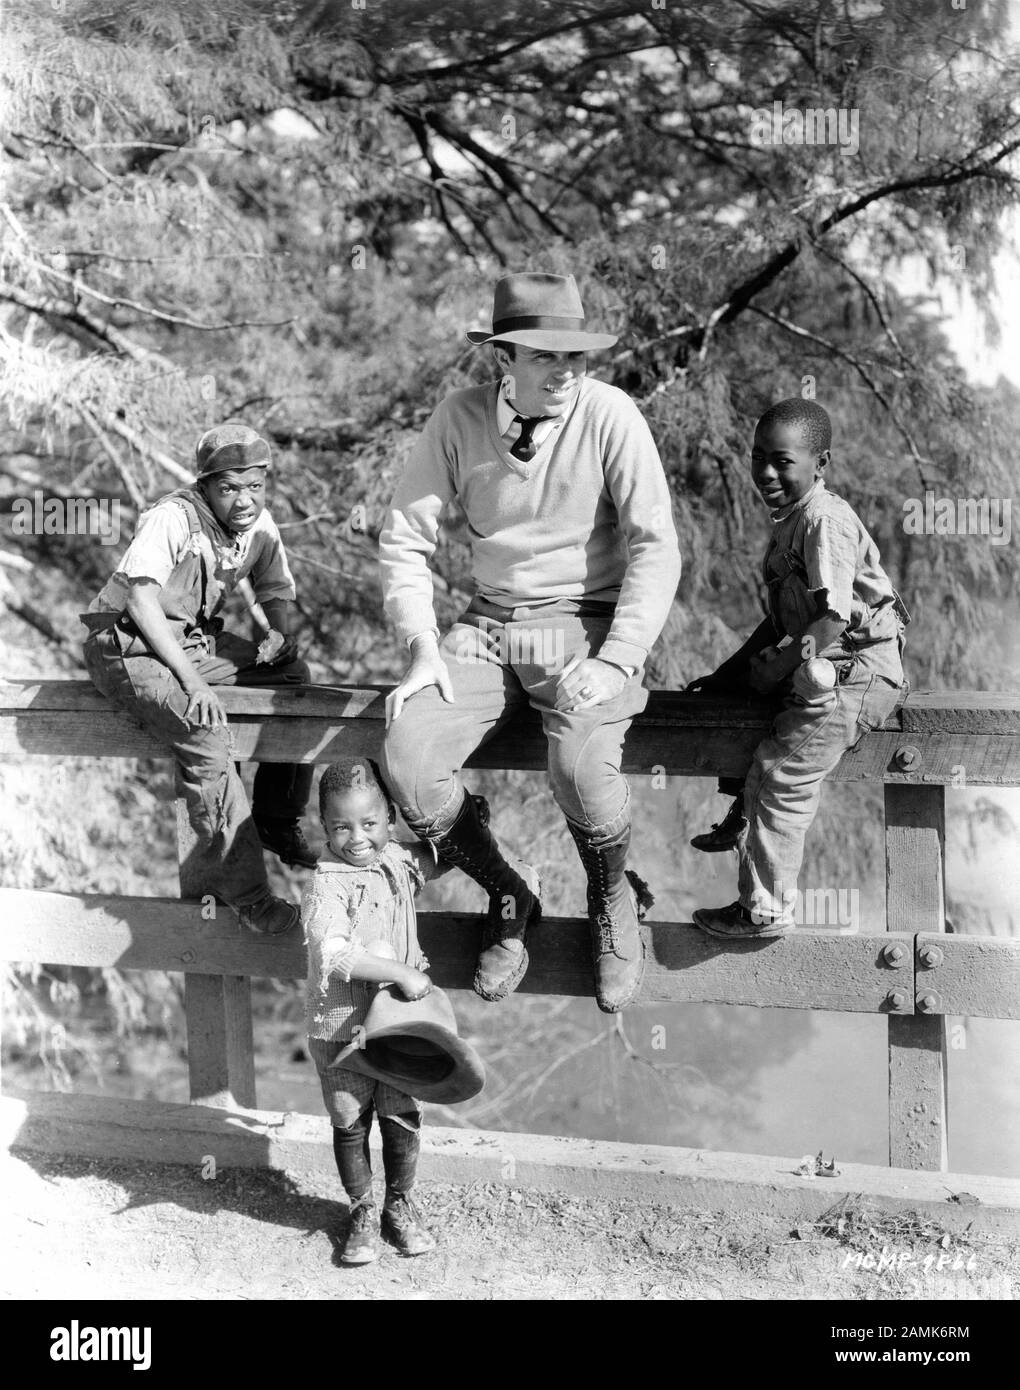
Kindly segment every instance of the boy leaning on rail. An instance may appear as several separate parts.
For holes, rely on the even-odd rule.
[[[745,781],[721,780],[719,790],[737,797],[723,821],[691,842],[704,851],[739,849],[738,900],[723,908],[695,910],[693,920],[705,933],[724,938],[772,937],[790,933],[806,833],[818,810],[822,781],[866,732],[881,725],[908,695],[901,662],[906,611],[883,569],[875,543],[850,505],[826,489],[822,474],[831,457],[831,421],[818,403],[794,397],[773,405],[757,422],[751,456],[751,478],[771,513],[773,532],[762,564],[770,613],[741,648],[714,672],[687,686],[707,693],[750,688],[762,695],[778,694],[783,700],[768,737],[758,747]]]
[[[252,810],[235,766],[224,710],[215,688],[222,685],[273,686],[309,682],[309,671],[288,634],[289,610],[296,592],[279,532],[266,506],[266,479],[271,457],[268,442],[247,426],[231,422],[205,432],[196,445],[196,483],[163,496],[141,514],[134,538],[115,572],[81,619],[90,631],[84,645],[85,664],[95,685],[108,699],[131,715],[172,753],[197,844],[188,862],[199,888],[236,909],[243,925],[257,933],[277,935],[298,925],[299,909],[270,893],[263,857],[263,845],[287,863],[313,868],[317,858],[305,841],[299,824],[311,790],[312,766],[262,764],[255,775]],[[278,638],[261,645],[224,631],[220,612],[231,592],[248,581]]]

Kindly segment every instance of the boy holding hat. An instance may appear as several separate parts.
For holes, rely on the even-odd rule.
[[[174,755],[180,788],[198,842],[190,864],[201,887],[237,910],[243,925],[258,933],[279,934],[298,924],[298,908],[270,894],[263,858],[263,844],[288,863],[314,868],[316,857],[305,841],[299,823],[311,789],[312,767],[277,764],[260,765],[254,782],[254,817],[235,767],[224,709],[214,690],[217,685],[274,685],[308,682],[309,671],[286,632],[295,589],[278,529],[264,505],[270,446],[253,429],[233,422],[207,431],[197,444],[196,483],[162,497],[141,514],[135,536],[116,571],[82,618],[90,633],[83,647],[87,669],[98,690],[132,715]],[[249,580],[272,628],[284,638],[282,647],[266,659],[255,643],[222,631],[221,608],[240,581]]]
[[[483,998],[500,1001],[516,988],[528,965],[526,937],[541,915],[536,887],[508,864],[458,775],[470,754],[527,703],[540,712],[548,741],[550,782],[586,871],[597,1002],[605,1012],[619,1011],[637,997],[643,969],[638,897],[626,866],[630,836],[630,794],[620,765],[625,732],[648,698],[640,680],[644,662],[668,615],[681,570],[669,490],[656,447],[641,413],[622,391],[586,376],[587,352],[615,344],[615,336],[588,332],[574,277],[531,273],[510,275],[496,283],[492,329],[468,333],[470,342],[491,347],[502,380],[452,393],[434,412],[413,450],[379,537],[385,611],[410,649],[410,667],[388,700],[384,772],[410,828],[486,889],[490,907],[473,987]],[[443,512],[456,500],[468,519],[476,597],[440,643],[427,562],[435,550]]]
[[[346,1265],[368,1264],[378,1258],[380,1231],[403,1256],[424,1255],[436,1245],[412,1199],[420,1145],[421,1099],[449,1102],[470,1098],[484,1085],[484,1069],[476,1053],[457,1037],[452,1010],[442,991],[433,991],[417,935],[414,897],[425,882],[446,872],[433,851],[417,843],[405,845],[391,837],[396,813],[375,762],[353,756],[328,766],[319,784],[320,818],[327,842],[304,902],[302,918],[308,951],[307,1022],[309,1053],[318,1070],[324,1103],[332,1123],[335,1162],[350,1205],[350,1221],[340,1261]],[[381,1218],[375,1203],[368,1141],[374,1112],[381,1136],[386,1189]]]

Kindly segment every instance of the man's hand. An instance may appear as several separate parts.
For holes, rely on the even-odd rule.
[[[606,703],[619,695],[627,684],[628,677],[620,668],[595,658],[577,656],[568,663],[559,677],[555,707],[559,710],[574,712]]]
[[[185,692],[189,695],[189,702],[185,712],[185,719],[192,725],[214,728],[227,725],[226,713],[222,704],[212,689],[204,682]]]
[[[405,967],[401,972],[396,982],[406,999],[413,1001],[419,1000],[427,996],[432,991],[432,983],[428,976],[423,972],[412,967]]]
[[[439,653],[437,641],[432,633],[415,639],[412,662],[400,683],[385,699],[386,728],[398,718],[406,701],[417,692],[432,685],[437,686],[443,699],[451,703],[455,701],[448,668]]]
[[[295,637],[282,633],[277,633],[284,638],[283,645],[270,661],[262,664],[272,667],[290,663],[297,658],[299,650],[298,642]]]

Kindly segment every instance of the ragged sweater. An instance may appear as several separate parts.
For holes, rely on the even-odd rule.
[[[680,575],[680,559],[669,490],[654,440],[642,415],[624,392],[586,376],[562,428],[553,432],[528,463],[514,457],[497,424],[498,383],[456,391],[438,406],[414,447],[380,535],[380,561],[386,611],[404,641],[436,626],[431,577],[426,563],[435,551],[443,512],[455,500],[465,515],[471,547],[473,576],[479,595],[506,608],[539,606],[565,599],[589,599],[615,604],[614,623],[598,655],[620,665],[641,666],[665,623]]]

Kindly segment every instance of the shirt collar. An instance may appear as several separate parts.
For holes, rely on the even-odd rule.
[[[770,513],[770,519],[774,524],[786,519],[796,511],[804,508],[810,500],[825,490],[824,479],[820,477],[810,489],[797,501],[778,511]]]
[[[509,433],[519,412],[511,403],[508,395],[509,379],[505,376],[499,387],[496,406],[497,418],[497,427],[500,434],[505,435]],[[559,429],[567,416],[550,417],[537,426],[533,436],[537,444],[554,430]]]

